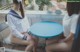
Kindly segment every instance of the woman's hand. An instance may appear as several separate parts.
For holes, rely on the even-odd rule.
[[[66,38],[64,39],[59,40],[59,42],[67,42],[68,40]]]
[[[20,33],[26,36],[29,35],[27,32],[22,32],[24,33]]]
[[[26,37],[27,39],[25,40],[32,40],[32,36],[27,33],[28,32],[25,32],[21,33],[25,36],[28,36]]]

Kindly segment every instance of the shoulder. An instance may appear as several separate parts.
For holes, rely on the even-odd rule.
[[[7,14],[7,21],[13,21],[14,22],[19,20],[14,16],[10,14]]]
[[[11,14],[14,14],[14,10],[11,9],[8,13],[7,16],[7,18],[12,18],[15,17]]]
[[[79,15],[78,14],[74,14],[71,16],[70,16],[67,14],[66,14],[63,19],[64,20],[72,19],[73,20],[78,19]]]
[[[74,14],[73,16],[72,14],[72,22],[77,22],[79,17],[79,15],[78,14]]]
[[[8,18],[12,18],[14,16],[12,15],[11,15],[10,11],[7,15]]]
[[[13,16],[9,14],[6,15],[7,19],[7,20],[11,20]]]
[[[63,20],[69,19],[69,16],[67,12],[64,16]]]
[[[70,18],[68,14],[66,13],[64,16],[63,21],[63,25],[65,23],[69,23],[71,18]]]

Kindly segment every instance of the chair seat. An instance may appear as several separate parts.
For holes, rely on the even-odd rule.
[[[9,26],[5,23],[1,23],[0,26],[0,32],[7,28]]]

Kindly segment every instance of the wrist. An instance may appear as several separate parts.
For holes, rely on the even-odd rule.
[[[25,40],[27,40],[27,36],[24,35],[22,39]]]
[[[26,34],[26,32],[22,32],[21,34]]]

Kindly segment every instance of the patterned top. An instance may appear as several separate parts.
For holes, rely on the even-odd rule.
[[[28,28],[31,26],[29,25],[28,18],[25,16],[25,18],[22,19],[18,18],[18,17],[21,17],[19,15],[16,16],[16,15],[14,16],[14,14],[17,14],[13,12],[11,12],[11,11],[8,13],[8,15],[7,15],[7,22],[8,22],[8,24],[10,26],[12,34],[15,36],[19,38],[22,39],[24,36],[23,34],[20,33],[27,32]],[[12,14],[11,13],[12,13]],[[18,17],[17,17],[18,16]]]

